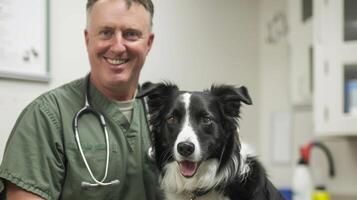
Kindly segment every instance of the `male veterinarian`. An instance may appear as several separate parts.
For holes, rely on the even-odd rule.
[[[140,71],[151,48],[154,38],[151,28],[154,8],[151,0],[87,0],[87,25],[84,33],[88,55],[91,67],[90,74],[84,78],[74,81],[42,95],[26,107],[18,119],[8,140],[0,170],[0,189],[5,184],[4,192],[9,200],[61,199],[72,200],[90,199],[101,200],[107,199],[136,200],[155,199],[156,176],[154,166],[148,158],[146,153],[150,145],[147,126],[141,101],[135,99]]]

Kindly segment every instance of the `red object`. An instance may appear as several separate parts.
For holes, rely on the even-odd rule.
[[[310,160],[311,150],[313,146],[313,145],[312,141],[311,143],[308,143],[301,147],[300,150],[300,155],[302,159],[303,159],[306,164],[308,164]]]

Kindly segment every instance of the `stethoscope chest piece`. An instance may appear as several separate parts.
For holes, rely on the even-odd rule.
[[[147,152],[147,155],[150,161],[155,161],[155,153],[153,147],[150,147]]]

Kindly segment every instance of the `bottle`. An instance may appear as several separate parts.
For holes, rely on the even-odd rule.
[[[293,173],[292,184],[293,196],[292,200],[311,200],[312,198],[313,187],[313,183],[308,163],[309,163],[309,153],[306,153],[306,151],[310,151],[311,147],[307,147],[309,148],[301,148],[300,151],[300,158],[298,163]]]
[[[313,199],[314,200],[331,200],[329,193],[327,191],[325,186],[319,186],[317,187],[316,187],[312,195]]]

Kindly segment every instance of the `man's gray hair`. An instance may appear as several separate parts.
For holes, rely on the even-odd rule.
[[[150,14],[150,23],[151,27],[153,25],[154,7],[154,6],[151,0],[125,0],[126,4],[127,4],[128,8],[130,8],[133,2],[141,4]],[[87,13],[87,17],[88,17],[94,5],[98,0],[87,0],[86,9]]]

